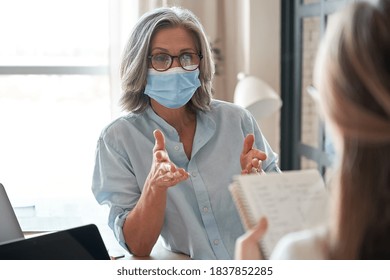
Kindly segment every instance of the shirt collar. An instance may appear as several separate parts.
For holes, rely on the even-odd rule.
[[[216,124],[214,120],[209,112],[197,111],[197,123],[195,135],[193,144],[192,153],[192,157],[212,138],[215,133],[216,129]],[[149,118],[158,124],[161,128],[165,136],[172,135],[172,132],[176,132],[174,128],[170,125],[162,118],[155,113],[153,109],[149,106],[146,110],[146,113]],[[175,133],[178,137],[177,133]],[[179,139],[176,140],[179,141]]]

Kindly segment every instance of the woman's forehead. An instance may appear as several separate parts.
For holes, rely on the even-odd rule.
[[[163,28],[158,30],[153,36],[151,42],[151,48],[160,48],[167,49],[176,48],[181,49],[186,48],[195,49],[195,42],[194,37],[192,33],[186,29],[182,27],[169,27]]]

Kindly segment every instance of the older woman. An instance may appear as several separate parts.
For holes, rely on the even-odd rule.
[[[234,257],[234,246],[236,238],[244,232],[228,190],[233,175],[267,171],[278,171],[277,158],[262,135],[254,119],[249,112],[232,104],[212,99],[211,91],[214,68],[210,46],[200,22],[190,11],[178,8],[161,8],[144,15],[135,26],[125,49],[121,69],[124,94],[122,98],[123,107],[131,113],[114,121],[103,130],[98,142],[92,189],[99,203],[110,205],[109,224],[121,245],[137,256],[149,255],[160,234],[165,246],[172,251],[186,254],[195,259],[230,259]]]
[[[332,129],[339,157],[338,171],[331,188],[331,214],[328,226],[321,229],[309,230],[290,234],[283,238],[276,247],[270,258],[280,259],[390,259],[390,107],[390,0],[379,0],[375,6],[367,1],[352,4],[331,21],[317,57],[315,79],[320,96],[320,103],[325,119]],[[262,258],[257,245],[267,228],[267,221],[264,217],[254,229],[237,240],[236,259],[249,259]]]

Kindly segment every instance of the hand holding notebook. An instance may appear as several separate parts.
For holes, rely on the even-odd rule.
[[[252,228],[259,220],[263,216],[268,218],[268,228],[261,242],[260,247],[263,255],[267,260],[278,241],[286,234],[292,232],[314,227],[324,223],[327,215],[327,193],[321,176],[317,170],[301,170],[299,171],[288,171],[281,173],[269,173],[266,175],[252,175],[236,176],[233,183],[229,187],[243,223],[246,229]]]

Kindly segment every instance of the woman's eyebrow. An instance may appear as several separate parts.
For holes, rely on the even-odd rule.
[[[168,52],[168,50],[164,48],[159,47],[155,47],[151,49],[153,50],[151,51],[159,50],[164,52]]]
[[[153,52],[157,50],[157,51],[161,51],[165,53],[169,53],[168,54],[170,53],[169,50],[161,47],[153,47],[151,51]],[[195,52],[197,51],[193,48],[183,48],[185,49],[181,49],[180,52],[181,53],[191,51],[191,52]]]

